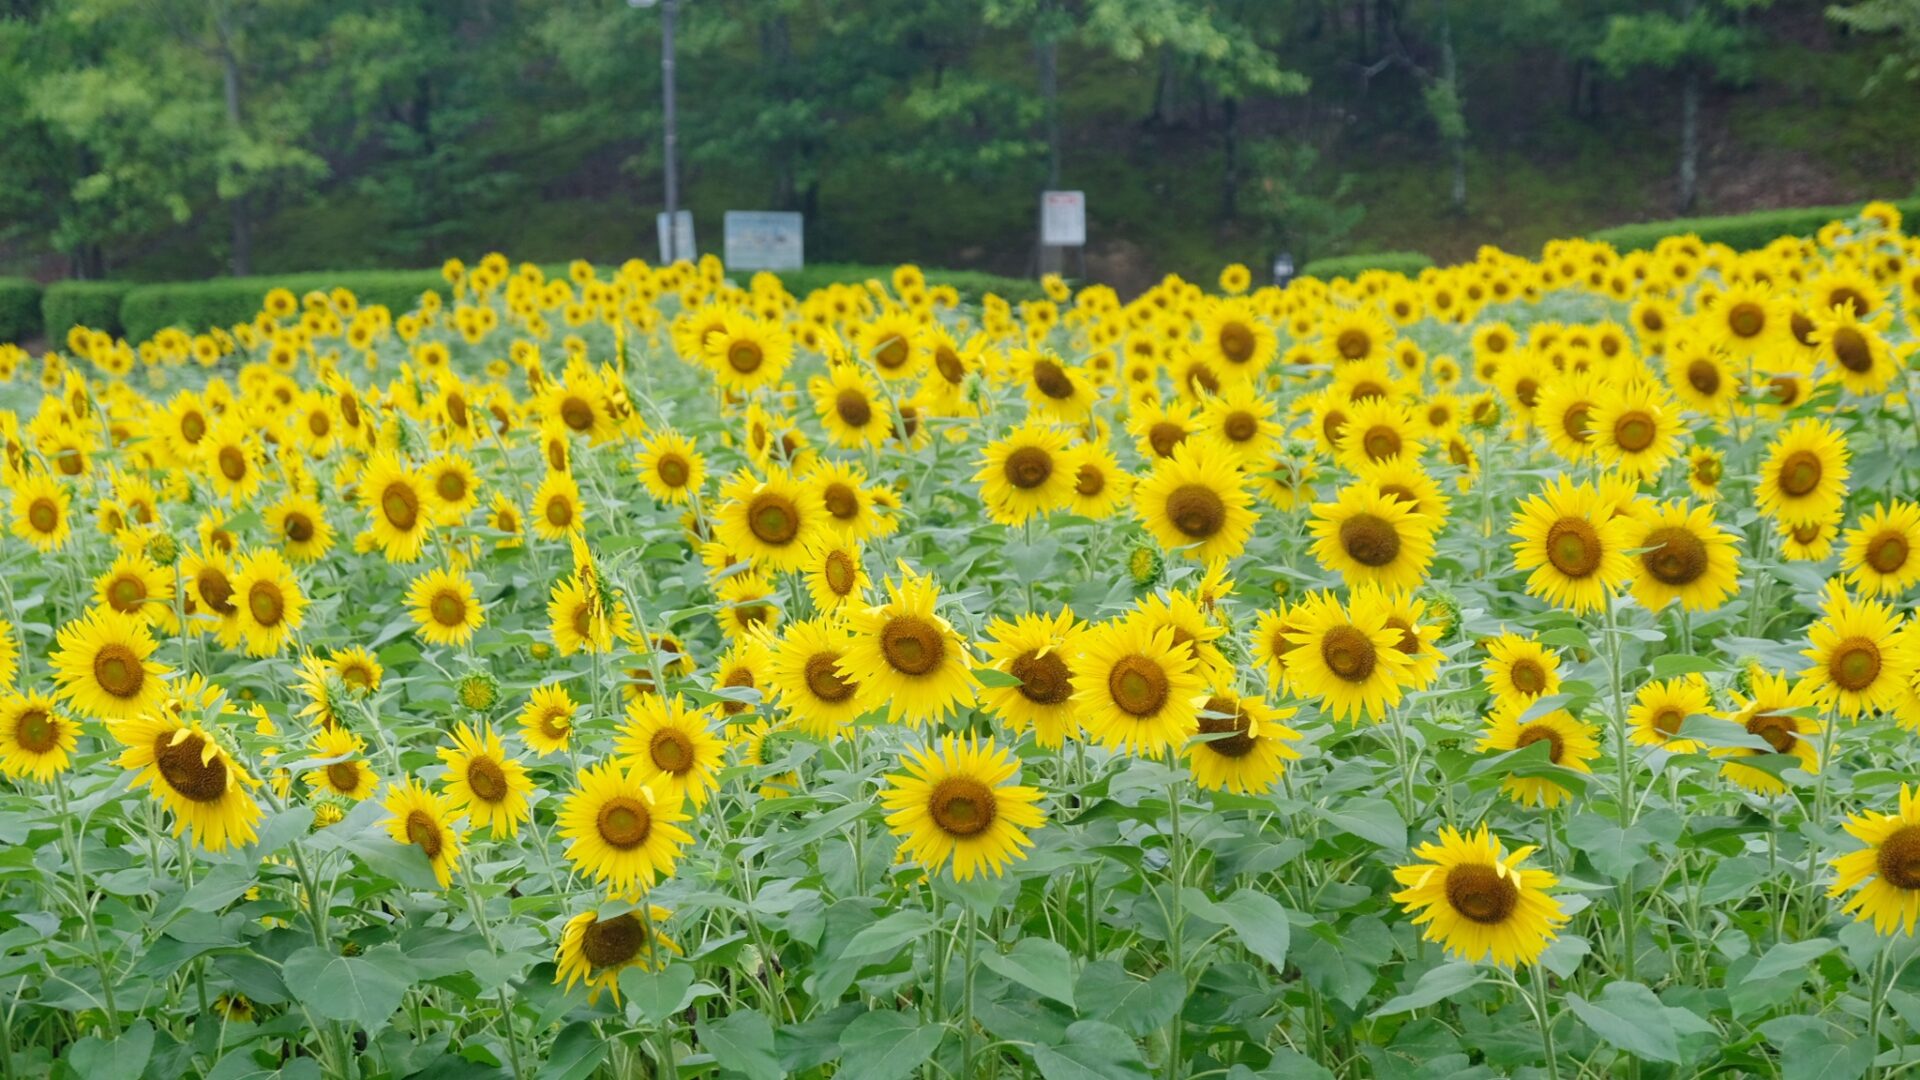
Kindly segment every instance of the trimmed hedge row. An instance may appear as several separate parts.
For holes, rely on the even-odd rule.
[[[1736,215],[1674,219],[1618,226],[1591,234],[1590,239],[1610,243],[1621,253],[1653,249],[1664,237],[1694,234],[1709,243],[1721,243],[1739,251],[1759,250],[1781,236],[1811,236],[1831,220],[1857,217],[1864,204],[1770,210]],[[1910,220],[1920,212],[1920,200],[1902,200],[1894,203],[1904,218]]]
[[[28,279],[15,277],[0,277],[0,343],[18,343],[39,336],[42,326],[40,286]]]
[[[1419,252],[1399,251],[1348,255],[1312,260],[1302,267],[1301,276],[1330,280],[1337,278],[1353,278],[1368,270],[1383,270],[1413,276],[1435,265],[1431,258]]]
[[[46,288],[41,308],[47,339],[58,347],[63,347],[68,331],[76,325],[117,335],[122,334],[121,309],[125,296],[136,287],[135,283],[116,281],[63,281],[51,284]]]
[[[967,300],[976,302],[987,293],[994,293],[1011,302],[1041,299],[1045,294],[1037,281],[1007,277],[977,271],[928,269],[924,271],[929,284],[952,286]],[[893,267],[859,264],[816,264],[800,270],[776,273],[788,291],[798,297],[833,284],[861,285],[871,279],[890,284]],[[731,276],[742,285],[752,276],[751,272],[733,272]]]
[[[363,304],[383,304],[398,314],[411,311],[425,291],[444,291],[447,283],[438,270],[405,271],[319,272],[293,275],[214,279],[209,281],[139,286],[127,291],[119,311],[123,334],[130,340],[140,341],[169,326],[198,331],[215,326],[230,326],[250,320],[259,311],[268,292],[284,286],[298,296],[309,292],[343,287],[352,291]]]

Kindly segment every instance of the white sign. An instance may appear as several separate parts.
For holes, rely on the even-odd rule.
[[[798,270],[804,267],[803,214],[795,212],[727,211],[724,216],[724,262],[730,270]]]
[[[1048,246],[1073,247],[1084,246],[1086,242],[1086,208],[1084,191],[1047,191],[1042,193],[1041,212],[1041,243]]]
[[[691,261],[697,258],[692,211],[682,209],[675,213],[676,236],[669,237],[667,214],[663,212],[656,214],[656,224],[661,266],[669,265],[676,261],[683,260]],[[670,246],[674,240],[678,243]]]

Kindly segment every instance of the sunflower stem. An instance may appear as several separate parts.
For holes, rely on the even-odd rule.
[[[1552,1031],[1556,1017],[1550,1010],[1545,975],[1542,965],[1536,962],[1532,967],[1529,980],[1530,987],[1535,1003],[1534,1011],[1538,1023],[1549,1080],[1559,1080],[1557,1053]]]
[[[1872,1056],[1878,1058],[1880,1051],[1880,1027],[1881,1015],[1884,1010],[1886,993],[1891,988],[1886,973],[1891,946],[1891,940],[1882,939],[1877,942],[1879,948],[1870,978],[1867,1040]],[[1872,1078],[1881,1075],[1877,1065],[1871,1065],[1866,1076]]]
[[[963,1046],[963,1080],[972,1080],[974,1073],[974,992],[976,963],[975,959],[978,930],[977,915],[969,905],[966,911],[963,981],[962,1024]]]
[[[1171,969],[1181,977],[1183,1000],[1187,989],[1183,954],[1184,907],[1183,894],[1185,856],[1180,813],[1180,786],[1177,777],[1168,786],[1169,812],[1169,859],[1168,872],[1171,895],[1170,899],[1169,944]],[[1183,1073],[1182,1048],[1182,1010],[1176,1010],[1169,1022],[1169,1045],[1167,1075],[1175,1080]],[[1170,750],[1168,766],[1177,769],[1177,764]]]
[[[1618,780],[1616,795],[1620,829],[1630,828],[1637,814],[1633,798],[1632,760],[1622,685],[1620,638],[1612,593],[1608,590],[1603,607],[1603,624],[1611,688],[1613,729],[1615,733]],[[1635,980],[1636,958],[1636,911],[1633,902],[1632,870],[1630,867],[1620,885],[1621,955],[1619,959],[1624,978],[1629,982]]]
[[[74,833],[64,773],[56,776],[54,786],[59,810],[61,834],[67,857],[75,878],[75,902],[86,932],[89,951],[101,978],[109,1034],[116,1041],[120,1035],[119,1015],[114,990],[114,980],[100,943],[79,842]]]

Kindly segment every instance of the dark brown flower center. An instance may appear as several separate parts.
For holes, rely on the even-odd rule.
[[[1840,364],[1849,371],[1859,374],[1870,372],[1874,365],[1873,353],[1867,338],[1857,330],[1848,326],[1842,326],[1835,330],[1830,343],[1836,357]]]
[[[202,803],[218,801],[227,791],[229,778],[225,757],[216,751],[210,760],[202,760],[209,746],[200,734],[190,732],[174,741],[178,731],[170,730],[160,735],[155,750],[155,762],[159,773],[172,790],[191,801]]]
[[[283,530],[287,538],[294,543],[305,543],[314,537],[316,529],[312,520],[300,513],[291,513],[284,519]]]
[[[418,521],[419,497],[410,484],[400,481],[390,482],[383,490],[381,497],[381,508],[390,525],[402,532],[411,530]]]
[[[853,428],[863,428],[871,421],[873,411],[871,403],[865,393],[858,389],[848,388],[839,391],[835,399],[835,411],[841,421]]]
[[[1396,529],[1390,522],[1371,514],[1358,514],[1342,522],[1339,528],[1339,539],[1342,547],[1351,558],[1365,566],[1377,568],[1388,565],[1396,559],[1401,549],[1401,539]]]
[[[1377,662],[1375,646],[1368,636],[1355,627],[1344,625],[1334,627],[1326,632],[1321,641],[1321,655],[1324,663],[1338,678],[1355,683],[1365,682],[1374,672]]]
[[[1073,383],[1061,366],[1052,360],[1043,358],[1035,361],[1032,370],[1032,382],[1047,397],[1057,400],[1064,400],[1072,397],[1074,393]]]
[[[1362,441],[1362,448],[1370,460],[1379,461],[1398,456],[1403,448],[1403,440],[1399,432],[1389,425],[1379,424],[1371,427],[1365,432]]]
[[[759,540],[770,545],[783,546],[793,541],[799,532],[799,512],[794,503],[785,496],[771,492],[763,492],[753,498],[749,506],[747,520],[750,532]]]
[[[977,780],[965,777],[950,777],[943,780],[935,787],[928,804],[929,813],[938,827],[950,835],[964,838],[979,834],[991,827],[996,815],[996,801],[992,790]]]
[[[1722,376],[1717,365],[1708,360],[1696,359],[1689,364],[1686,370],[1686,378],[1690,386],[1700,394],[1711,396],[1719,391],[1722,381]]]
[[[579,396],[569,396],[562,401],[559,411],[563,423],[570,429],[576,432],[588,431],[594,424],[594,410],[591,403]]]
[[[1512,872],[1503,873],[1488,864],[1466,863],[1452,867],[1446,872],[1445,891],[1449,905],[1463,918],[1478,924],[1492,926],[1501,924],[1514,914],[1520,899],[1519,889],[1512,879]]]
[[[110,695],[124,700],[136,697],[144,686],[147,674],[140,658],[126,645],[115,642],[102,646],[93,658],[92,669],[96,683]]]
[[[1592,437],[1588,424],[1592,409],[1592,404],[1585,402],[1579,402],[1568,408],[1562,418],[1562,427],[1565,434],[1577,443],[1584,444],[1590,442]]]
[[[1225,524],[1227,509],[1220,495],[1211,488],[1202,484],[1186,484],[1177,488],[1167,496],[1166,512],[1169,519],[1182,534],[1196,540],[1204,540],[1216,534]]]
[[[854,489],[843,483],[835,482],[828,485],[823,493],[823,500],[828,511],[836,518],[843,521],[849,521],[856,517],[859,511],[859,500]]]
[[[1255,438],[1259,432],[1259,420],[1252,414],[1245,411],[1235,411],[1227,415],[1222,426],[1224,433],[1229,440],[1235,442],[1246,442]]]
[[[217,455],[217,464],[223,476],[230,481],[238,482],[247,475],[247,462],[244,452],[236,446],[225,446],[220,448]]]
[[[357,791],[361,774],[357,765],[352,761],[336,762],[326,767],[325,773],[329,787],[338,792],[345,793]]]
[[[1744,726],[1748,733],[1756,735],[1766,741],[1775,753],[1785,754],[1793,750],[1797,742],[1798,724],[1792,717],[1778,714],[1760,713],[1749,719]]]
[[[1920,890],[1920,825],[1903,825],[1888,835],[1878,846],[1875,859],[1876,869],[1881,880],[1895,888],[1905,891]]]
[[[685,486],[690,478],[690,466],[686,459],[676,453],[669,453],[661,456],[656,464],[655,473],[659,480],[668,487],[677,488]]]
[[[1079,495],[1091,498],[1099,495],[1104,489],[1106,483],[1103,471],[1098,466],[1088,463],[1083,463],[1077,468],[1076,475],[1075,490]]]
[[[1240,322],[1233,321],[1222,324],[1217,335],[1218,346],[1222,356],[1230,362],[1238,364],[1247,362],[1254,354],[1256,347],[1256,336],[1252,330]]]
[[[655,766],[665,772],[681,775],[692,769],[696,763],[695,749],[691,739],[683,732],[670,728],[662,728],[652,735],[649,742],[649,754]]]
[[[1562,735],[1545,724],[1530,724],[1521,728],[1516,740],[1516,749],[1523,749],[1543,740],[1549,744],[1549,761],[1556,764],[1560,762],[1564,747]]]
[[[60,522],[59,508],[53,500],[42,497],[33,500],[28,509],[27,520],[34,530],[42,534],[50,534],[57,530]]]
[[[596,826],[600,838],[610,846],[622,851],[630,850],[643,844],[649,836],[652,822],[650,810],[641,801],[622,795],[608,800],[599,810],[596,817]]]
[[[1008,482],[1021,489],[1033,489],[1045,483],[1053,473],[1053,461],[1048,451],[1038,446],[1025,446],[1014,450],[1006,457],[1003,469]]]
[[[1545,691],[1549,679],[1544,668],[1533,659],[1521,659],[1513,663],[1509,672],[1509,680],[1518,692],[1528,696],[1537,696]]]
[[[1886,531],[1876,535],[1869,540],[1866,546],[1865,562],[1874,570],[1882,574],[1893,574],[1906,566],[1910,553],[1910,545],[1904,534],[1896,531]]]
[[[1797,498],[1807,496],[1819,487],[1824,471],[1819,455],[1807,450],[1798,450],[1789,455],[1782,463],[1779,474],[1779,486],[1787,495]]]
[[[646,929],[638,917],[630,911],[607,919],[597,919],[585,927],[581,939],[581,952],[593,968],[617,967],[629,963],[642,952],[646,945]]]
[[[735,341],[729,347],[726,355],[729,366],[735,371],[742,374],[751,374],[760,368],[764,360],[763,352],[758,344],[750,341]]]
[[[1337,336],[1335,343],[1336,350],[1343,359],[1353,361],[1365,358],[1372,351],[1372,339],[1365,331],[1351,328],[1343,331]]]
[[[1829,674],[1833,682],[1845,690],[1857,692],[1871,686],[1878,677],[1882,669],[1881,650],[1870,638],[1855,636],[1844,639],[1834,649],[1828,661]]]
[[[1751,338],[1761,333],[1765,329],[1766,318],[1764,309],[1758,304],[1751,302],[1743,302],[1732,307],[1727,314],[1727,324],[1732,333],[1743,338]]]
[[[1170,692],[1170,681],[1163,667],[1157,661],[1141,655],[1133,654],[1121,658],[1110,671],[1107,680],[1110,697],[1118,708],[1135,717],[1147,717],[1158,713],[1167,702]]]
[[[1170,457],[1177,446],[1184,442],[1188,434],[1187,430],[1179,424],[1171,421],[1163,420],[1152,424],[1148,432],[1148,441],[1156,456],[1163,458]]]
[[[823,575],[830,590],[835,594],[843,597],[851,594],[857,582],[857,570],[851,556],[843,550],[836,549],[828,553],[824,564]]]
[[[924,675],[938,667],[944,657],[946,646],[944,636],[933,623],[917,615],[901,615],[890,618],[882,627],[879,635],[881,650],[888,663],[896,670],[912,676]]]
[[[142,579],[132,576],[122,576],[114,579],[106,590],[109,603],[115,610],[125,613],[135,611],[146,598],[146,586]]]
[[[1208,700],[1199,718],[1200,734],[1218,736],[1204,741],[1205,748],[1222,756],[1236,759],[1251,754],[1258,742],[1251,734],[1251,718],[1239,701],[1215,695]]]
[[[257,581],[249,587],[247,599],[249,613],[257,624],[272,628],[280,623],[285,613],[285,599],[278,584],[270,581]]]
[[[840,656],[833,653],[819,653],[809,658],[804,667],[804,677],[809,690],[820,700],[830,703],[839,703],[851,698],[857,690],[857,684],[841,675],[838,669]]]
[[[1557,570],[1568,577],[1583,578],[1590,576],[1598,570],[1603,554],[1599,535],[1594,526],[1583,518],[1567,517],[1555,521],[1549,529],[1546,540],[1546,554],[1549,562]]]
[[[1645,450],[1654,443],[1658,431],[1657,424],[1649,414],[1636,410],[1622,414],[1613,424],[1613,436],[1615,444],[1629,453],[1637,453]]]
[[[444,838],[439,824],[427,812],[417,809],[410,812],[405,821],[405,832],[410,842],[420,848],[427,858],[431,861],[438,859],[444,848]]]
[[[15,741],[30,754],[44,754],[54,749],[58,744],[61,733],[56,720],[44,709],[30,708],[21,713],[15,720]]]
[[[1697,580],[1707,571],[1709,563],[1708,549],[1701,538],[1688,529],[1675,525],[1654,530],[1646,536],[1642,546],[1649,549],[1641,554],[1642,564],[1653,577],[1669,586],[1684,586]]]
[[[1039,650],[1028,650],[1013,659],[1009,666],[1009,673],[1021,680],[1020,692],[1027,700],[1040,705],[1059,705],[1071,697],[1070,670],[1057,651],[1050,651],[1044,655],[1036,655]]]

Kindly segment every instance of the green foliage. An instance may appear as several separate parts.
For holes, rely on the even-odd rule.
[[[127,293],[121,306],[121,320],[127,337],[140,341],[169,326],[196,331],[248,321],[261,309],[263,299],[273,288],[284,287],[299,295],[315,290],[350,289],[363,305],[382,304],[398,314],[413,310],[424,292],[445,290],[447,284],[438,271],[396,271],[326,272],[269,277],[224,278],[201,282],[138,286]]]
[[[930,269],[924,273],[930,284],[953,286],[965,301],[976,302],[989,292],[1012,302],[1041,299],[1044,294],[1037,281],[996,275],[974,271],[957,271]],[[777,275],[789,292],[797,296],[834,284],[862,285],[869,280],[888,282],[893,269],[884,266],[856,264],[814,264],[797,271],[782,272]]]
[[[46,335],[50,341],[63,342],[69,329],[77,325],[118,335],[125,334],[121,318],[121,309],[126,294],[136,287],[134,283],[117,281],[68,281],[53,283],[46,288],[42,308]]]
[[[41,287],[28,279],[0,276],[0,343],[19,342],[41,335],[42,323],[40,309]]]
[[[1591,239],[1609,243],[1622,252],[1651,249],[1666,237],[1693,234],[1710,243],[1724,244],[1736,250],[1756,250],[1783,236],[1810,236],[1830,221],[1855,217],[1861,208],[1856,205],[1758,211],[1750,214],[1674,219],[1619,226],[1590,234]],[[1895,202],[1905,219],[1920,212],[1920,199]]]
[[[1432,258],[1417,252],[1375,252],[1318,259],[1305,263],[1300,275],[1330,280],[1337,278],[1351,278],[1369,270],[1383,270],[1412,276],[1435,265]]]
[[[1353,179],[1346,175],[1331,175],[1320,167],[1320,154],[1310,145],[1262,141],[1249,146],[1247,155],[1259,179],[1245,200],[1250,211],[1262,224],[1271,248],[1290,250],[1298,258],[1310,259],[1329,250],[1335,250],[1365,215],[1365,209],[1349,199]]]

